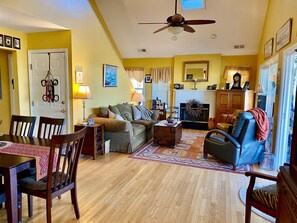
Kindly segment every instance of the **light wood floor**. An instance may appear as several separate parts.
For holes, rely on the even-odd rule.
[[[98,223],[145,222],[176,222],[181,223],[185,222],[212,223],[240,223],[244,222],[245,207],[239,199],[238,194],[239,189],[248,184],[249,179],[243,175],[168,164],[156,162],[131,159],[126,154],[110,153],[93,160],[89,157],[80,158],[78,174],[78,198],[81,216],[79,220],[76,220],[70,198],[69,193],[64,194],[61,199],[54,199],[52,210],[53,222],[94,222]],[[34,197],[34,210],[32,218],[28,218],[26,197],[24,195],[23,204],[23,222],[46,222],[45,201]],[[252,223],[264,223],[269,222],[252,213]],[[0,209],[0,222],[6,222],[6,209]]]

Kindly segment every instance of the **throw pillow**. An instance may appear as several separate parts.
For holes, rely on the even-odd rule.
[[[132,114],[131,114],[127,112],[125,113],[123,113],[122,116],[124,119],[130,122],[133,121]]]
[[[99,107],[99,111],[98,115],[99,117],[103,117],[107,118],[109,115],[109,111],[108,107]]]
[[[133,115],[133,119],[136,120],[140,120],[141,118],[141,112],[136,106],[132,106]]]
[[[141,113],[141,117],[143,120],[147,120],[151,121],[152,120],[151,118],[151,114],[152,116],[153,112],[143,106],[139,105],[138,104],[137,108],[140,109]]]
[[[232,124],[234,124],[236,118],[237,117],[231,114],[228,114],[227,119],[226,117],[226,122]]]

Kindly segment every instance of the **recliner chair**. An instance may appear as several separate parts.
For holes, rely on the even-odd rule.
[[[263,161],[264,155],[264,142],[259,142],[256,138],[256,130],[257,126],[256,121],[253,116],[250,112],[240,112],[237,116],[233,128],[231,135],[221,130],[217,129],[210,130],[207,134],[204,141],[204,157],[206,160],[209,154],[215,157],[220,160],[233,165],[233,170],[235,170],[237,166],[245,164],[251,164]]]

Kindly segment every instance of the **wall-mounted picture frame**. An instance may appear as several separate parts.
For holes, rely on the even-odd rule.
[[[104,64],[103,67],[103,86],[106,87],[117,87],[117,66],[110,65],[106,64]]]
[[[271,40],[270,38],[264,46],[264,59],[266,59],[272,56],[273,54],[273,46],[274,38],[271,38]]]
[[[4,46],[7,47],[12,48],[12,37],[10,36],[4,35]]]
[[[83,72],[81,71],[76,71],[76,73],[74,74],[76,74],[75,78],[76,82],[76,84],[82,84],[83,82]]]
[[[13,48],[17,49],[21,49],[21,42],[20,38],[14,37],[13,38]]]
[[[276,51],[278,51],[288,44],[290,43],[291,39],[292,22],[292,18],[290,18],[278,31],[276,34]]]
[[[3,46],[4,39],[3,34],[0,34],[0,46]]]
[[[145,77],[145,83],[152,83],[151,74],[146,74]]]

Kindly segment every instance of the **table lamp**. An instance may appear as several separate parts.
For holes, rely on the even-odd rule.
[[[82,99],[83,101],[83,122],[86,118],[85,117],[85,99],[89,99],[93,98],[90,91],[89,86],[85,85],[80,85],[76,94],[74,97],[76,99]]]
[[[138,105],[142,104],[140,103],[146,100],[145,99],[142,93],[134,93],[132,97],[132,102],[134,102],[138,103]]]

